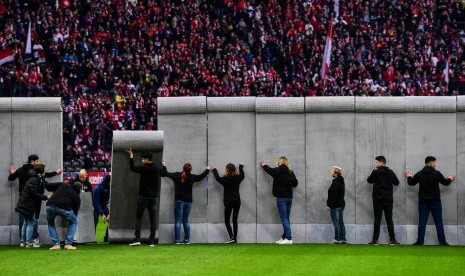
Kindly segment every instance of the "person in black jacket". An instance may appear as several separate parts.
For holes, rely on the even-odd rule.
[[[146,208],[148,210],[150,222],[150,227],[149,246],[153,247],[155,243],[156,229],[156,212],[160,179],[160,166],[152,162],[152,153],[148,152],[143,152],[141,155],[141,160],[142,166],[135,166],[134,164],[133,153],[131,149],[125,152],[128,152],[130,158],[129,163],[131,171],[140,174],[138,195],[136,211],[135,232],[135,239],[128,245],[133,246],[140,245],[141,220]]]
[[[30,176],[29,174],[30,170],[34,169],[34,165],[40,163],[39,157],[35,154],[28,155],[28,160],[20,169],[15,169],[13,165],[10,165],[9,172],[8,181],[13,181],[18,179],[19,185],[19,193],[20,195],[26,183]],[[40,245],[38,229],[38,223],[36,223],[34,228],[33,235],[34,245],[39,248]],[[58,166],[57,170],[53,172],[45,172],[43,178],[50,178],[54,176],[58,175],[62,173],[62,167]],[[24,216],[19,212],[19,232],[21,237],[23,223],[24,221]],[[35,214],[34,217],[37,221],[39,219],[40,211],[40,207]],[[25,243],[21,242],[20,245],[21,247],[25,246]]]
[[[345,184],[344,179],[342,176],[342,169],[337,166],[333,166],[332,171],[332,183],[328,191],[328,195],[327,204],[326,208],[330,211],[332,221],[334,225],[335,231],[335,236],[332,242],[334,244],[346,244],[346,234],[345,227],[343,219],[343,213],[345,206],[345,202],[344,198],[345,194]]]
[[[223,200],[225,208],[224,215],[225,223],[230,239],[224,243],[237,243],[238,221],[237,221],[241,203],[239,188],[240,184],[244,178],[243,164],[239,164],[239,175],[237,172],[236,166],[229,162],[226,166],[224,176],[220,177],[216,168],[213,169],[214,176],[217,182],[224,187],[224,193]],[[233,220],[234,233],[231,228],[230,222],[231,212],[233,215],[232,222]]]
[[[24,243],[26,248],[39,247],[41,246],[33,243],[33,233],[38,221],[35,217],[37,211],[41,206],[41,201],[47,200],[48,198],[44,193],[44,180],[43,178],[45,165],[37,163],[32,170],[29,171],[29,177],[24,186],[20,195],[15,211],[24,216],[24,222],[21,231],[21,242]]]
[[[384,212],[385,218],[390,239],[390,245],[396,245],[400,244],[396,240],[394,230],[394,226],[392,218],[393,202],[393,186],[399,186],[399,180],[392,170],[385,166],[386,162],[386,158],[383,156],[377,156],[374,162],[376,169],[372,171],[367,180],[368,183],[373,184],[373,190],[372,195],[373,199],[374,219],[373,239],[368,243],[371,245],[377,245],[380,232],[380,227],[383,210]]]
[[[190,244],[190,224],[188,219],[192,204],[192,191],[193,185],[206,177],[211,169],[211,167],[207,166],[206,170],[200,175],[191,174],[192,168],[191,164],[187,163],[183,165],[183,171],[171,173],[167,171],[166,164],[163,160],[162,165],[161,177],[169,177],[173,182],[175,187],[175,200],[174,204],[175,224],[175,244]],[[183,226],[185,239],[181,241],[181,222]]]
[[[55,219],[58,215],[64,220],[68,222],[68,226],[64,249],[71,250],[77,249],[72,244],[76,232],[78,221],[77,217],[81,202],[80,197],[80,193],[83,185],[79,182],[72,184],[57,182],[59,183],[46,183],[46,189],[54,194],[49,199],[46,205],[47,220],[49,232],[53,245],[49,250],[60,250],[60,240],[55,225]]]
[[[448,245],[445,236],[442,215],[442,205],[440,195],[439,183],[445,186],[449,186],[454,179],[455,181],[455,175],[451,173],[448,178],[444,178],[440,171],[435,170],[436,166],[436,158],[432,156],[427,156],[425,159],[425,167],[420,171],[413,175],[411,171],[406,171],[405,176],[407,177],[408,185],[414,186],[419,182],[419,196],[418,207],[419,213],[418,236],[417,241],[412,245],[423,245],[424,241],[425,231],[428,218],[430,211],[436,226],[437,235],[440,245]]]
[[[263,159],[259,164],[273,179],[273,184],[272,193],[277,199],[277,205],[284,232],[280,240],[275,242],[279,244],[292,244],[292,239],[290,223],[290,213],[292,204],[293,192],[292,188],[297,187],[298,181],[293,171],[291,170],[289,160],[283,156],[278,159],[276,168],[270,168]]]
[[[92,184],[90,183],[86,169],[81,169],[75,179],[74,182],[80,182],[82,185],[82,191],[80,192],[92,192]]]

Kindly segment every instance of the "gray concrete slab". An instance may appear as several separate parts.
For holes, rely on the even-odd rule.
[[[446,178],[449,173],[455,173],[457,156],[456,137],[456,115],[453,113],[407,113],[406,118],[406,168],[414,173],[420,170],[424,167],[424,160],[427,155],[434,155],[437,159],[437,165],[436,169],[442,172]],[[443,218],[444,224],[453,225],[457,225],[457,184],[454,182],[449,186],[440,185],[442,203],[443,207]],[[418,193],[419,185],[412,187],[407,187],[407,202],[406,206],[407,220],[407,224],[414,224],[418,223]],[[432,220],[428,221],[431,225]]]
[[[332,167],[336,165],[343,168],[343,176],[345,180],[345,197],[346,205],[344,213],[344,218],[347,223],[355,223],[355,157],[354,141],[355,133],[354,125],[355,121],[354,113],[306,113],[306,203],[307,223],[315,223],[320,224],[331,223],[330,215],[326,208],[327,193],[332,181],[331,173]]]
[[[164,137],[162,131],[125,131],[123,132],[114,132],[113,136],[112,165],[112,181],[110,210],[111,214],[111,220],[109,224],[109,242],[127,242],[134,238],[134,232],[136,205],[138,192],[139,180],[140,175],[131,171],[129,167],[129,159],[128,155],[125,151],[130,147],[134,153],[134,162],[136,165],[141,163],[140,153],[147,150],[153,154],[152,162],[159,164],[161,163],[163,151],[163,141]],[[148,212],[146,211],[143,216],[141,229],[146,230],[150,228],[150,223],[148,217]],[[141,238],[148,239],[148,234],[144,235],[146,231],[142,231]]]
[[[92,192],[80,193],[81,203],[80,209],[78,215],[78,225],[75,236],[76,243],[91,243],[96,242],[96,238],[94,221],[92,199]]]
[[[458,225],[465,225],[465,97],[462,96],[457,97],[456,130],[456,150],[457,154],[456,158],[457,162],[456,166],[457,174],[457,179],[455,180],[455,184],[457,188],[457,221]]]
[[[405,212],[405,188],[406,182],[403,176],[405,161],[405,153],[406,149],[405,140],[405,113],[357,113],[355,116],[355,134],[356,176],[356,218],[357,224],[373,224],[374,219],[373,212],[373,202],[372,197],[373,185],[367,182],[367,178],[374,169],[374,158],[379,155],[385,156],[387,160],[387,166],[394,171],[400,182],[399,186],[395,187],[393,193],[394,200],[393,215],[394,225],[401,225],[406,223]],[[382,224],[386,224],[383,219]]]
[[[181,171],[184,163],[189,162],[192,166],[192,173],[199,174],[203,172],[207,165],[207,134],[206,97],[183,97],[179,98],[158,98],[159,115],[158,119],[159,129],[164,131],[165,138],[164,153],[163,158],[167,164],[167,168],[170,172]],[[207,231],[207,179],[205,179],[194,185],[193,192],[193,203],[189,219],[191,223],[204,224],[205,232]],[[163,177],[161,181],[160,206],[160,229],[166,229],[170,227],[161,224],[174,224],[174,186],[171,180]],[[200,234],[195,236],[195,242],[207,242],[207,236]],[[165,236],[160,232],[163,242],[174,242],[174,232],[172,240],[170,235]],[[194,234],[191,229],[191,240],[194,241]]]
[[[231,99],[231,105],[224,105],[225,98],[208,98],[207,106],[208,114],[208,162],[216,167],[221,177],[223,175],[226,164],[233,163],[237,168],[239,163],[243,163],[245,178],[240,185],[241,205],[238,221],[244,223],[256,223],[256,156],[255,151],[256,147],[255,118],[255,98],[235,98]],[[208,183],[209,183],[208,192],[208,222],[215,224],[224,222],[223,188],[215,179],[213,173],[210,173]]]
[[[4,227],[5,231],[5,234],[0,235],[0,244],[4,245],[8,245],[10,241],[10,231],[9,226],[13,223],[14,217],[18,216],[14,209],[16,205],[17,201],[13,202],[12,196],[12,190],[18,190],[18,185],[17,181],[12,182],[8,181],[8,168],[11,163],[12,147],[11,124],[12,117],[11,108],[11,98],[0,98],[0,142],[0,150],[3,156],[0,160],[0,168],[4,168],[0,172],[0,227]]]

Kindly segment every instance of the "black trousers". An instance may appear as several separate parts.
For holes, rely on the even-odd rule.
[[[240,201],[239,203],[229,204],[225,206],[224,217],[225,215],[225,225],[227,229],[230,238],[237,240],[238,224],[238,216],[240,208]],[[231,214],[232,212],[232,217],[234,232],[232,231],[230,222]]]
[[[380,233],[380,227],[382,216],[383,210],[384,212],[385,218],[387,226],[390,239],[391,240],[395,240],[394,227],[392,217],[393,203],[385,203],[373,201],[374,215],[374,225],[373,240],[378,240]]]
[[[135,237],[136,239],[140,239],[141,227],[141,220],[145,210],[146,209],[148,210],[150,222],[150,234],[149,239],[152,240],[155,238],[156,227],[156,223],[155,219],[156,219],[157,198],[153,199],[148,199],[138,198],[137,203],[136,212],[135,233]]]

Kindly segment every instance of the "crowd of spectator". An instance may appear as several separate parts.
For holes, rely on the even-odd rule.
[[[46,0],[0,0],[0,49],[10,48],[16,53],[14,61],[0,66],[0,96],[61,96],[64,104],[64,134],[65,160],[69,161],[91,153],[95,161],[110,160],[112,130],[157,130],[157,97],[202,95],[211,96],[280,96],[284,97],[350,95],[360,96],[447,95],[465,94],[465,0],[187,0]],[[331,23],[333,31],[331,64],[324,83],[320,75],[320,71],[326,38]],[[23,55],[30,21],[32,32],[32,57]],[[445,69],[450,59],[450,69],[447,81]]]

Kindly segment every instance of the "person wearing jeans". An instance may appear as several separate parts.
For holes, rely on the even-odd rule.
[[[407,177],[408,185],[414,186],[419,182],[419,196],[418,209],[419,213],[418,236],[417,240],[413,245],[424,245],[425,230],[429,214],[431,211],[435,224],[438,238],[440,245],[448,245],[445,237],[442,216],[442,205],[440,195],[439,183],[445,186],[449,186],[454,179],[455,181],[455,174],[451,173],[446,179],[440,172],[435,169],[437,165],[436,162],[436,158],[432,156],[427,156],[425,159],[425,167],[420,171],[413,175],[411,171],[406,171],[405,176]]]
[[[79,182],[75,182],[74,184],[60,183],[50,183],[46,184],[46,189],[51,192],[53,192],[53,194],[47,202],[46,208],[47,220],[49,232],[53,245],[49,250],[60,250],[60,241],[55,224],[55,217],[60,216],[63,220],[68,222],[68,226],[64,249],[71,250],[76,250],[76,247],[72,246],[78,223],[77,217],[81,202],[80,199],[80,193],[83,185]]]
[[[342,176],[342,169],[337,166],[333,166],[332,173],[332,183],[328,191],[328,195],[327,204],[326,208],[330,211],[331,218],[334,226],[335,232],[334,240],[331,242],[334,244],[346,244],[346,234],[345,227],[343,219],[343,213],[345,206],[345,202],[344,198],[345,192],[345,186],[344,179]]]
[[[282,244],[293,244],[290,223],[290,213],[292,205],[293,191],[292,189],[298,185],[298,181],[293,171],[291,170],[289,160],[283,156],[278,159],[276,168],[272,168],[267,165],[265,161],[261,160],[259,164],[273,179],[273,184],[272,193],[277,199],[277,205],[284,232],[281,238],[275,243]]]
[[[188,219],[192,204],[192,188],[195,183],[200,181],[206,177],[211,169],[210,165],[201,175],[191,174],[192,168],[191,164],[187,163],[183,165],[183,171],[171,173],[167,171],[166,164],[163,160],[162,165],[161,176],[170,178],[173,182],[175,187],[175,202],[174,206],[175,224],[175,244],[190,244],[190,224]],[[181,240],[181,222],[184,229],[184,240]]]

